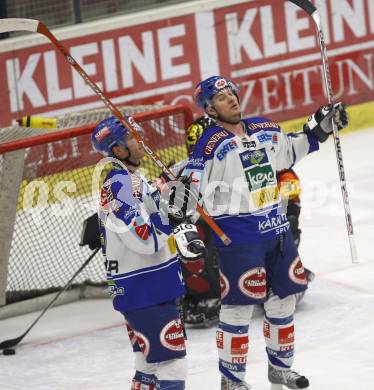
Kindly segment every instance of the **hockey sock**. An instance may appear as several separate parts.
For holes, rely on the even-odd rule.
[[[131,390],[155,390],[158,388],[157,384],[157,380],[155,376],[153,375],[144,373],[140,371],[136,371],[135,375],[132,381],[132,383]]]
[[[185,381],[173,380],[162,380],[158,382],[160,387],[156,389],[159,390],[184,390],[185,388]]]
[[[268,357],[269,363],[274,366],[281,369],[288,369],[292,366],[294,353],[294,326],[293,315],[286,318],[271,318],[265,317],[263,330],[266,344],[266,350]]]
[[[249,322],[253,311],[253,307],[240,305],[236,306],[222,305],[220,316],[220,322],[217,330],[216,337],[217,346],[219,358],[219,370],[223,375],[233,381],[239,382],[244,380],[245,375],[249,340],[248,335]]]
[[[162,390],[166,389],[175,390],[185,390],[185,380],[187,376],[187,362],[185,357],[162,362],[158,363],[157,373],[158,383],[160,387],[156,390]]]
[[[264,305],[265,312],[264,325],[263,329],[269,363],[279,369],[288,369],[292,366],[294,353],[294,320],[293,315],[295,310],[296,298],[294,294],[281,299],[271,291],[268,298]]]

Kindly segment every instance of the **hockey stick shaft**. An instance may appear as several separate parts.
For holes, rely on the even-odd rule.
[[[59,292],[55,296],[32,323],[23,334],[16,338],[6,340],[0,343],[0,350],[3,349],[11,348],[15,346],[21,342],[26,335],[27,335],[40,319],[55,302],[60,296],[64,292],[69,288],[73,281],[80,273],[89,263],[96,254],[100,248],[96,248],[86,260],[74,274],[71,278]]]
[[[164,173],[172,180],[176,180],[175,176],[172,172],[152,150],[152,149],[147,146],[141,136],[136,130],[136,124],[128,121],[105,94],[74,59],[68,52],[67,50],[42,22],[30,19],[24,19],[10,18],[8,19],[0,19],[0,33],[4,32],[19,31],[28,31],[37,32],[43,35],[47,38],[75,69],[90,87],[99,97],[108,108],[121,122],[131,133],[136,140],[144,149],[149,156]],[[205,221],[218,236],[225,245],[229,245],[231,241],[228,237],[214,221],[204,210],[198,203],[196,209]]]
[[[352,263],[358,263],[358,258],[351,213],[345,173],[339,133],[334,117],[332,120],[333,135],[337,162],[341,189],[344,207],[346,223],[350,247]],[[327,49],[321,22],[321,19],[317,9],[309,0],[288,0],[301,8],[311,16],[315,23],[317,28],[317,37],[320,48],[323,67],[323,71],[325,88],[329,104],[333,105],[333,92],[327,53]]]

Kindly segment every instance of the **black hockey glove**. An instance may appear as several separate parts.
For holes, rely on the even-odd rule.
[[[171,181],[167,183],[170,190],[169,194],[165,192],[161,195],[160,206],[160,213],[164,219],[167,218],[167,221],[170,226],[175,227],[183,223],[188,221],[188,217],[193,215],[198,199],[198,191],[196,187],[192,185],[192,177],[182,176],[179,181]]]
[[[340,130],[348,126],[348,114],[346,110],[346,104],[339,102],[332,107],[332,105],[325,106],[321,106],[313,115],[308,118],[308,122],[304,126],[304,131],[313,133],[317,137],[320,142],[325,142],[330,134],[333,132],[332,122],[331,120],[333,117],[336,124],[339,131]]]
[[[187,262],[191,262],[199,260],[206,255],[206,249],[204,244],[198,233],[197,229],[195,225],[191,224],[182,223],[173,230],[173,232],[176,243],[177,250],[180,256],[182,261]]]

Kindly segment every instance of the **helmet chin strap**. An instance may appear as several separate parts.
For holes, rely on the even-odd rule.
[[[209,114],[208,115],[216,121],[221,122],[223,122],[235,125],[240,123],[241,119],[242,119],[242,115],[240,113],[239,119],[232,119],[224,117],[223,117],[220,115],[219,114],[215,116],[216,115]],[[214,108],[214,109],[217,114],[217,110],[214,107],[213,105],[210,107]]]
[[[130,160],[131,156],[130,148],[126,147],[127,153],[128,151],[128,156],[122,160],[124,161],[124,162],[136,168],[138,168],[140,165],[140,161],[136,163]]]
[[[223,118],[220,116],[218,116],[217,119],[217,121],[222,122],[224,122],[235,125],[239,124],[241,120],[241,116],[236,120],[232,120],[227,118]]]

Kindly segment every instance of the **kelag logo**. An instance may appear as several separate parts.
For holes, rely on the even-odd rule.
[[[270,164],[263,166],[255,166],[245,172],[250,192],[261,189],[267,186],[276,184],[275,175]]]

